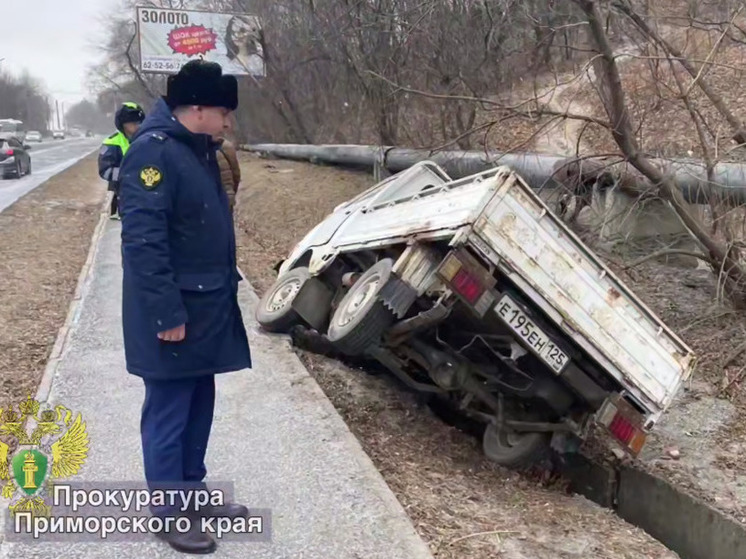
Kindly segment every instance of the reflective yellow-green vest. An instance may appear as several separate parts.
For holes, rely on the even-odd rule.
[[[121,132],[117,132],[117,133],[110,136],[104,140],[103,144],[108,145],[119,146],[122,152],[122,156],[124,156],[129,148],[130,143],[127,137]]]

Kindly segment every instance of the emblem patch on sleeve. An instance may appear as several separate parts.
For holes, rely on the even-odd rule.
[[[161,170],[151,164],[142,168],[140,172],[140,179],[143,185],[147,190],[151,190],[158,186],[162,181],[162,175]]]

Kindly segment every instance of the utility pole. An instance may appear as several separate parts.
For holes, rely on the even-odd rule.
[[[57,100],[55,100],[56,109],[57,123],[57,129],[60,130],[61,128],[60,120],[59,101]]]

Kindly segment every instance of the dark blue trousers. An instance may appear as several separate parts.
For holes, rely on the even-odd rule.
[[[145,397],[141,418],[141,430],[145,475],[151,492],[157,488],[191,488],[205,487],[203,480],[206,475],[205,456],[213,419],[215,396],[215,384],[214,375],[180,380],[145,380]],[[172,507],[151,507],[152,514],[163,515],[174,513]]]

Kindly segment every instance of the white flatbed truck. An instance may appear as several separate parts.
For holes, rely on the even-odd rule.
[[[412,388],[432,393],[457,406],[463,413],[484,422],[483,449],[490,459],[513,468],[535,463],[552,447],[561,451],[568,443],[582,441],[593,421],[607,430],[632,457],[639,453],[647,436],[691,374],[696,356],[548,207],[516,173],[503,166],[454,181],[439,166],[427,160],[385,180],[338,207],[299,242],[279,267],[277,282],[263,295],[256,314],[261,327],[272,332],[288,332],[297,325],[320,333],[345,354],[373,357]]]

